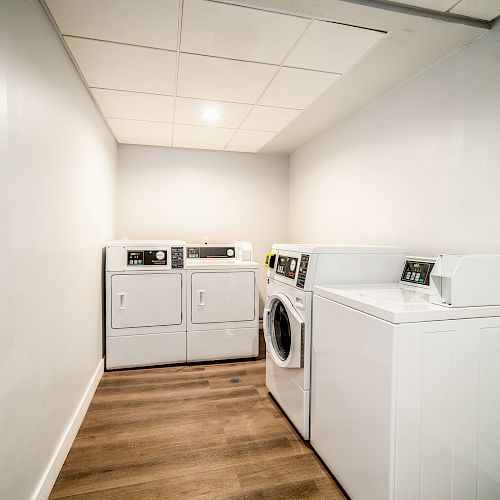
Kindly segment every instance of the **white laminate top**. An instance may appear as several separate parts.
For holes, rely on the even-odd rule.
[[[430,295],[421,289],[394,283],[395,284],[377,285],[323,286],[315,287],[314,294],[390,322],[395,323],[406,323],[428,321],[462,319],[484,317],[500,316],[500,306],[468,307],[454,308],[433,304],[429,302]]]

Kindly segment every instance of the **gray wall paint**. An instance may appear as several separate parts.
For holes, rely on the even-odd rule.
[[[120,145],[119,150],[119,166],[116,217],[117,236],[132,239],[183,239],[189,242],[202,242],[203,236],[208,236],[211,243],[222,243],[242,239],[252,241],[254,248],[254,259],[261,264],[260,296],[265,298],[265,272],[262,263],[266,252],[270,251],[273,242],[286,241],[288,233],[288,157],[185,149],[173,149],[156,147]]]
[[[500,24],[493,31],[469,46],[458,51],[406,84],[293,153],[290,160],[290,239],[299,241],[338,242],[406,245],[415,253],[432,255],[441,252],[500,252],[500,170],[499,166],[500,108]]]
[[[32,496],[101,359],[101,250],[106,240],[113,236],[114,189],[116,169],[116,145],[38,1],[3,0],[0,10],[0,237],[0,341],[0,498],[25,499]]]

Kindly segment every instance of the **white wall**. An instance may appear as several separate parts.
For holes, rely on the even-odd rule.
[[[432,255],[441,252],[500,252],[500,165],[499,161],[500,111],[500,24],[493,31],[471,45],[458,51],[409,82],[292,154],[290,162],[290,240],[305,241],[406,245],[417,254]]]
[[[116,145],[66,53],[38,0],[3,0],[0,9],[0,248],[0,498],[15,500],[29,498],[34,495],[73,415],[101,359],[101,249],[107,239],[113,237],[114,188],[116,169]]]
[[[262,265],[265,256],[273,243],[288,240],[288,157],[279,156],[140,146],[119,145],[119,161],[116,218],[117,236],[132,239],[183,239],[191,243],[202,242],[203,236],[208,236],[210,243],[223,243],[241,239],[252,241],[254,249],[254,259]],[[260,287],[261,300],[265,293],[265,272],[262,266]]]

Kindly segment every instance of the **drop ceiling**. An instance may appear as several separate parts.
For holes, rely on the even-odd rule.
[[[328,0],[255,0],[239,2],[221,2],[204,0],[45,0],[45,5],[83,79],[116,139],[120,143],[247,152],[288,153],[346,116],[415,74],[443,55],[487,31],[487,24],[463,22],[454,17],[448,21],[421,17],[410,8],[409,13],[392,11],[379,2]],[[459,9],[461,5],[449,0],[439,0],[439,10]],[[426,0],[398,3],[429,4]],[[429,47],[429,36],[435,44]]]

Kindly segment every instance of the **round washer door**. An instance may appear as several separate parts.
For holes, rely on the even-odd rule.
[[[268,352],[275,363],[280,367],[293,368],[299,368],[303,367],[303,346],[304,324],[301,317],[294,308],[290,300],[283,294],[276,294],[268,297],[264,312],[264,335]]]

